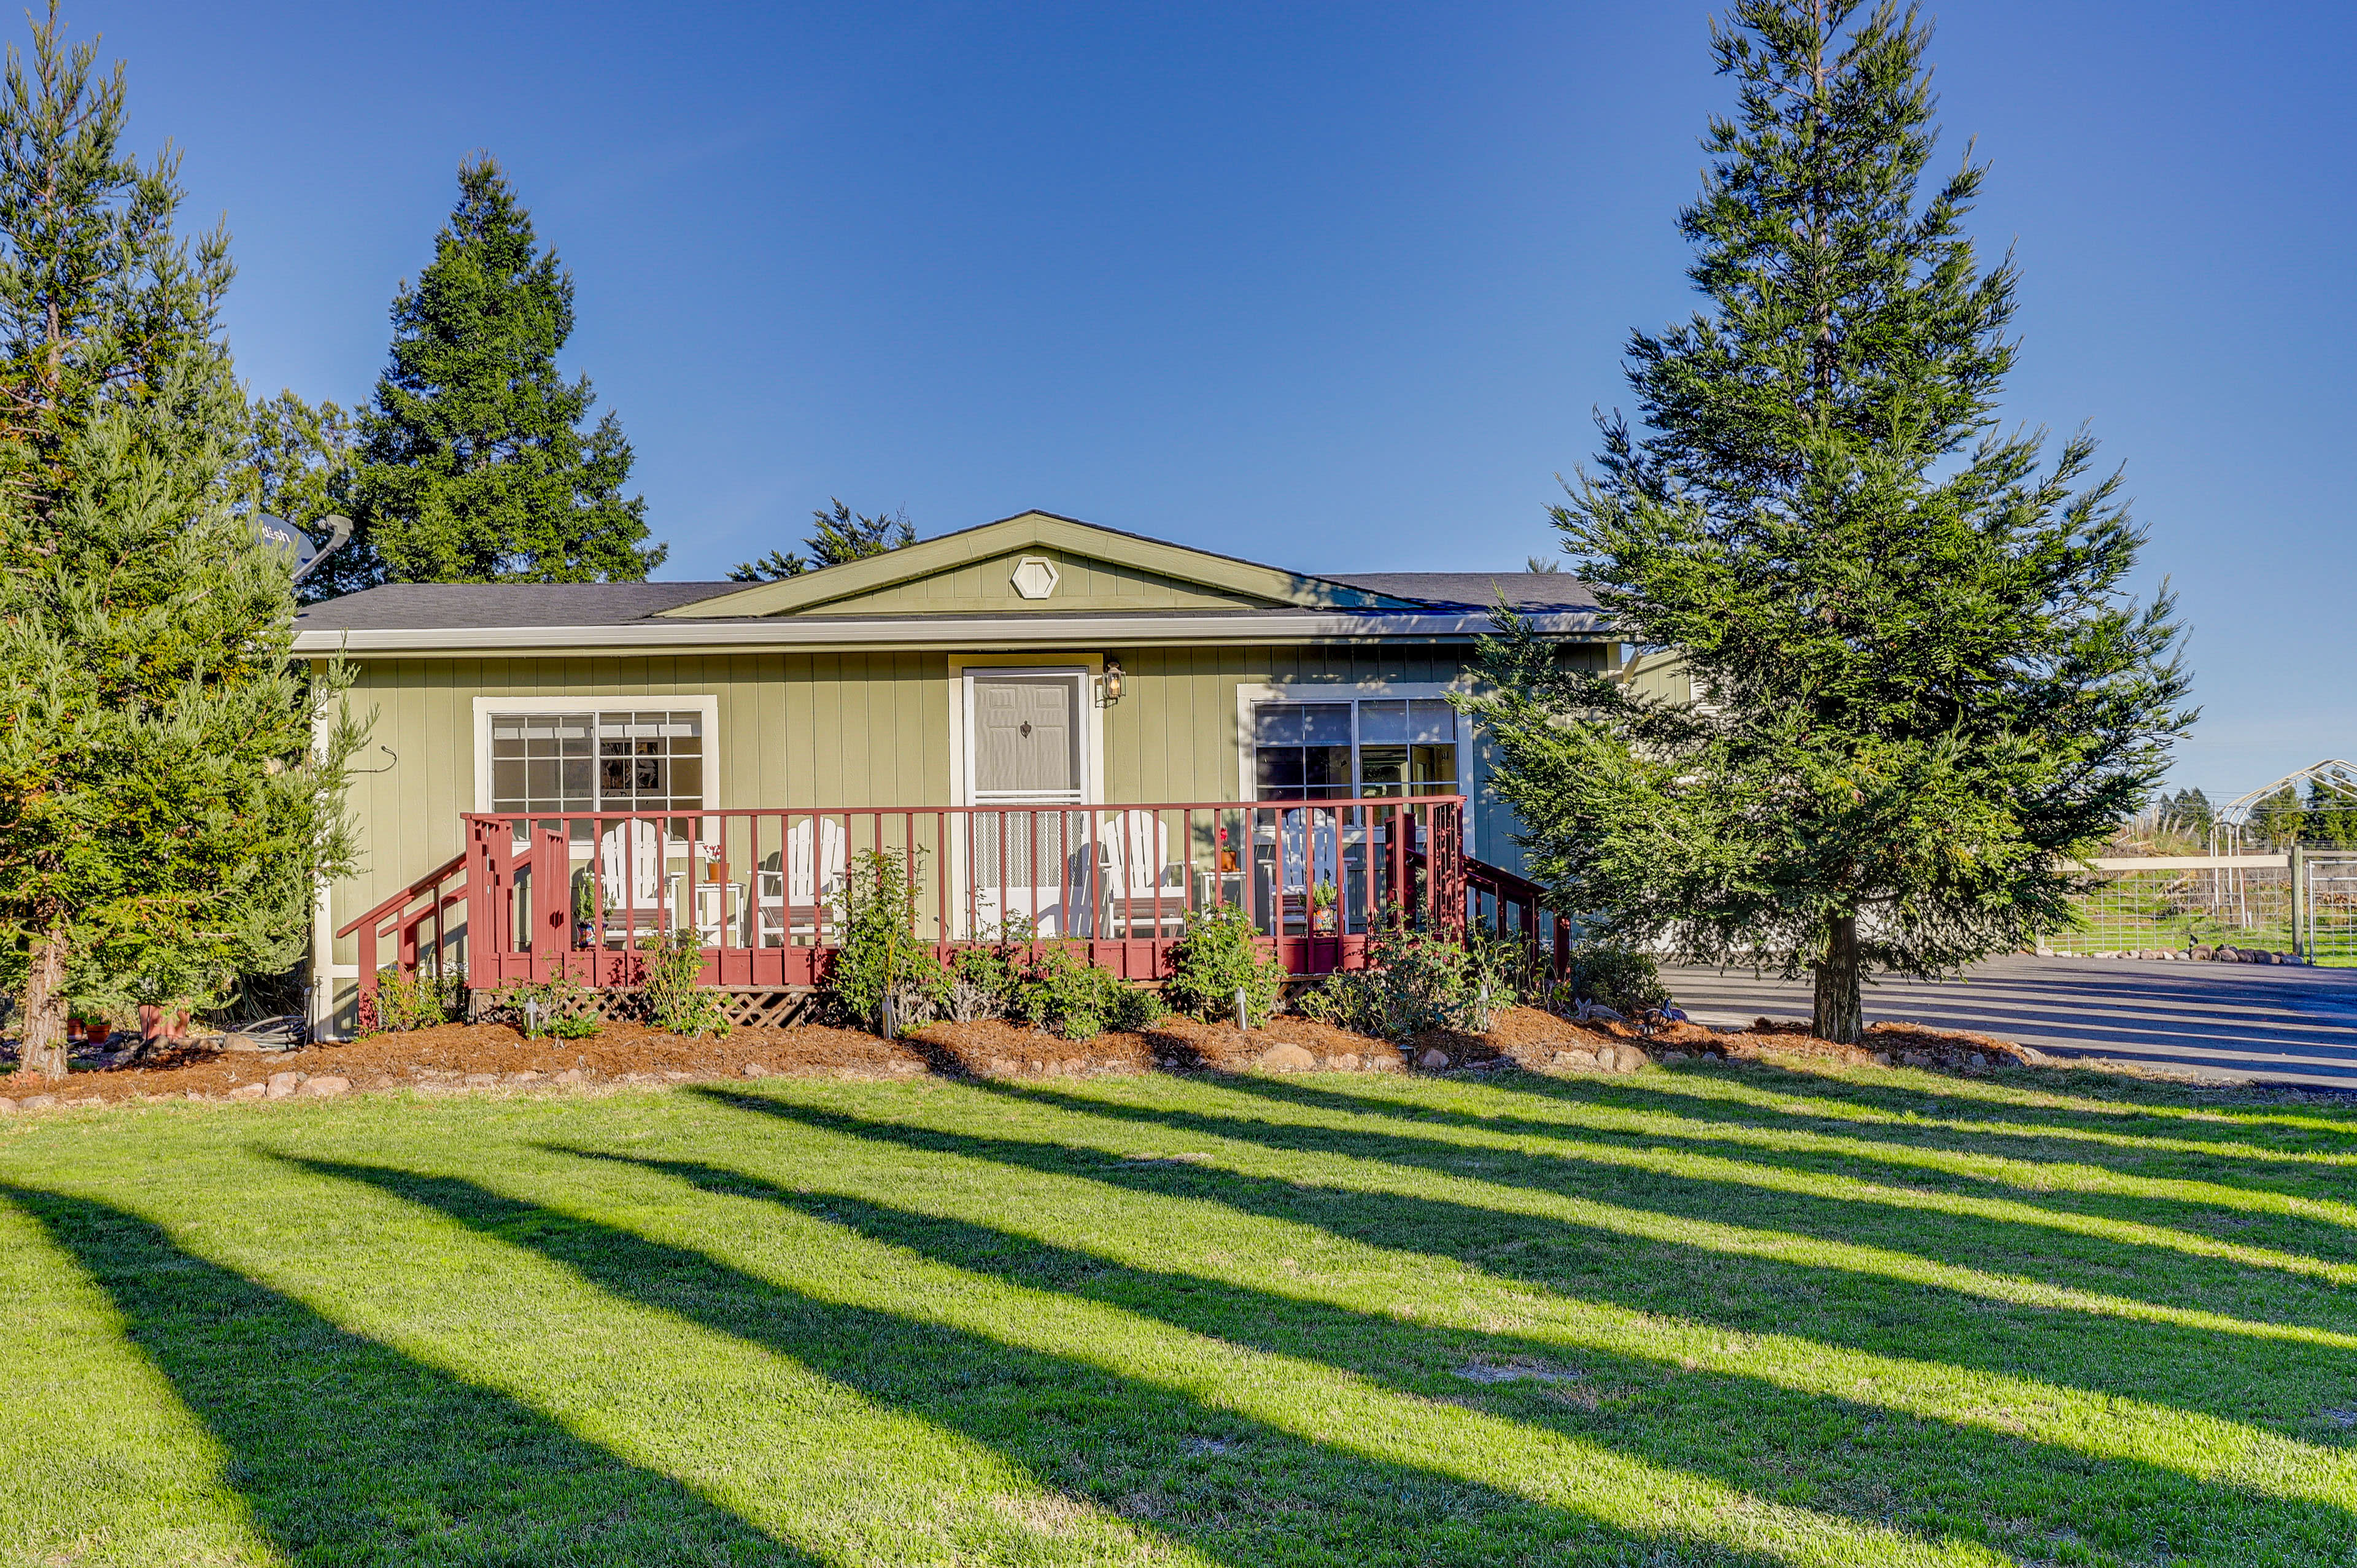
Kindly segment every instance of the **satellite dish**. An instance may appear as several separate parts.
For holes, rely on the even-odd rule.
[[[317,553],[317,545],[309,536],[281,519],[272,515],[256,513],[252,520],[253,532],[257,543],[265,548],[281,550],[287,554],[293,565],[298,569],[309,564]]]

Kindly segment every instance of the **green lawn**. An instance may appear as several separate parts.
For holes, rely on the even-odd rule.
[[[2357,1550],[2357,1110],[2051,1077],[2007,1081],[1701,1067],[1592,1080],[1113,1079],[1046,1085],[781,1081],[571,1099],[407,1099],[74,1113],[0,1122],[0,1293],[13,1349],[0,1385],[0,1560],[12,1563],[2353,1563]]]

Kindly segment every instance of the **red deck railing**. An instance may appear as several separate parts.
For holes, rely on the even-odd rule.
[[[591,987],[636,984],[635,944],[647,933],[698,932],[705,983],[748,990],[822,984],[834,947],[845,882],[870,851],[896,854],[911,868],[918,933],[946,958],[957,949],[1027,929],[1128,980],[1162,980],[1188,912],[1222,904],[1242,908],[1290,973],[1308,976],[1363,966],[1368,938],[1395,904],[1429,929],[1458,931],[1469,918],[1528,943],[1534,969],[1559,968],[1569,927],[1544,908],[1539,886],[1463,853],[1464,796],[1438,795],[1384,800],[804,810],[466,816],[467,850],[338,930],[356,938],[363,1006],[371,1004],[385,940],[402,972],[463,965],[472,986],[551,979],[561,965]],[[1542,946],[1551,924],[1555,963]]]
[[[468,817],[468,979],[477,986],[553,977],[560,961],[593,987],[633,983],[635,944],[645,933],[694,929],[704,939],[705,983],[748,989],[819,984],[834,941],[845,884],[866,854],[888,852],[910,867],[918,934],[944,954],[1014,929],[1068,943],[1078,956],[1131,980],[1160,980],[1187,912],[1225,903],[1243,908],[1292,973],[1315,974],[1363,964],[1366,936],[1394,902],[1450,929],[1463,910],[1462,796],[1368,800],[746,811],[537,817],[478,813]]]
[[[463,854],[440,865],[336,930],[337,937],[354,936],[356,940],[362,1011],[372,1007],[380,965],[380,943],[390,938],[393,945],[393,963],[404,973],[415,973],[423,961],[437,973],[454,961],[454,953],[463,951],[464,926],[451,913],[468,901],[468,856]],[[421,945],[421,940],[430,925],[431,940]]]

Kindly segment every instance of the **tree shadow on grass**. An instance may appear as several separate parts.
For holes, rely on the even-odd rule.
[[[2318,1217],[2238,1207],[2198,1197],[2035,1187],[1904,1157],[1910,1150],[1937,1157],[1992,1156],[2031,1166],[2053,1163],[2008,1150],[1958,1146],[1959,1133],[1937,1143],[1904,1135],[1905,1127],[1864,1127],[1830,1121],[1801,1127],[1796,1117],[1762,1125],[1742,1103],[1713,1101],[1708,1122],[1680,1107],[1635,1105],[1566,1095],[1546,1097],[1569,1106],[1649,1115],[1656,1123],[1641,1128],[1616,1128],[1561,1120],[1407,1103],[1364,1091],[1268,1079],[1237,1079],[1220,1085],[1229,1092],[1306,1110],[1385,1118],[1405,1131],[1428,1123],[1493,1134],[1577,1141],[1634,1153],[1673,1139],[1680,1153],[1729,1159],[1803,1175],[1823,1175],[2015,1203],[2068,1215],[2126,1220],[2342,1263],[2357,1263],[2357,1226]],[[2301,1187],[2234,1179],[2228,1173],[2182,1168],[2192,1157],[2173,1156],[2166,1172],[2147,1172],[2154,1155],[2110,1165],[2123,1176],[2203,1181],[2241,1192],[2338,1200],[2357,1174],[2312,1166]],[[1863,1141],[1889,1155],[1817,1148],[1778,1148],[1726,1135],[1730,1124]],[[1473,1155],[1482,1151],[1437,1139],[1434,1146]],[[1583,1159],[1577,1152],[1551,1156],[1534,1153],[1528,1157]]]
[[[1792,1192],[1732,1176],[1692,1174],[1588,1156],[1570,1150],[1534,1153],[1477,1147],[1418,1135],[1414,1116],[1399,1116],[1393,1129],[1341,1129],[1269,1121],[1235,1112],[1140,1104],[1031,1085],[993,1081],[976,1087],[996,1097],[1062,1111],[1253,1143],[1286,1153],[1370,1160],[1441,1176],[1572,1197],[1589,1197],[1663,1219],[1741,1225],[1835,1243],[1878,1247],[1933,1264],[1977,1269],[2158,1306],[2330,1332],[2355,1331],[2345,1292],[2313,1275],[2082,1232],[2032,1221],[1886,1203],[1866,1194]],[[1819,1174],[1805,1167],[1780,1166],[1801,1177]],[[1598,1177],[1610,1185],[1607,1193],[1594,1191]],[[2008,1194],[2032,1209],[2047,1207]]]
[[[665,1477],[637,1467],[570,1434],[541,1412],[341,1328],[297,1301],[182,1250],[153,1221],[91,1199],[0,1184],[0,1196],[32,1215],[113,1300],[135,1344],[227,1453],[224,1479],[245,1501],[254,1524],[293,1562],[309,1563],[394,1563],[814,1564],[815,1561]]]
[[[1236,1564],[1321,1563],[1487,1565],[1501,1561],[1561,1560],[1736,1564],[1764,1568],[1780,1560],[1664,1533],[1633,1532],[1441,1469],[1406,1466],[1313,1442],[1242,1413],[1075,1359],[877,1308],[830,1302],[741,1271],[707,1254],[496,1193],[468,1180],[382,1166],[280,1155],[309,1173],[366,1184],[562,1265],[614,1296],[664,1311],[786,1356],[869,1397],[985,1444],[1068,1496],[1124,1514],[1204,1554]]]
[[[708,1098],[795,1124],[923,1151],[960,1155],[1163,1196],[1203,1198],[1248,1214],[1303,1224],[1375,1247],[1452,1258],[1502,1278],[1523,1280],[1572,1296],[1752,1333],[1788,1333],[1875,1354],[1919,1359],[1932,1342],[1949,1363],[2147,1401],[2317,1437],[2300,1416],[2337,1399],[2357,1367],[2357,1355],[2309,1343],[2022,1305],[1852,1269],[1728,1253],[1684,1242],[1647,1239],[1462,1201],[1126,1159],[1119,1155],[1047,1141],[912,1127],[732,1090],[698,1090]],[[1150,1111],[1041,1090],[983,1086],[1045,1107],[1297,1149],[1266,1124],[1199,1113]],[[1373,1135],[1305,1145],[1308,1149],[1388,1161],[1397,1143],[1424,1165],[1458,1176],[1424,1144]],[[1628,1204],[1684,1189],[1697,1218],[1725,1221],[1729,1197],[1717,1184],[1654,1182],[1647,1192],[1615,1192]],[[1559,1168],[1522,1173],[1526,1185],[1558,1191],[1567,1185]],[[1485,1155],[1480,1180],[1498,1181],[1506,1157]],[[1762,1219],[1745,1195],[1744,1222]]]
[[[1944,1086],[1934,1091],[1816,1076],[1803,1083],[1776,1082],[1755,1069],[1676,1066],[1631,1080],[1528,1073],[1500,1075],[1489,1084],[1502,1094],[1584,1107],[1756,1119],[1760,1124],[2003,1155],[2011,1144],[2024,1159],[2061,1159],[2127,1172],[2147,1169],[2156,1162],[2200,1164],[2203,1178],[2262,1191],[2282,1190],[2266,1178],[2330,1180],[2352,1172],[2352,1165],[2302,1163],[2299,1156],[2316,1154],[2357,1160],[2357,1119],[2342,1133],[2328,1133],[2193,1119],[2117,1116],[1958,1096]],[[1883,1116],[1919,1115],[1925,1120],[1860,1122],[1844,1117],[1843,1106]],[[1754,1091],[1742,1099],[1709,1093],[1703,1083],[1728,1083]],[[1755,1097],[1779,1094],[1823,1103],[1789,1109]],[[2168,1142],[2212,1144],[2208,1154],[2165,1146]],[[1943,1122],[1977,1123],[1973,1129],[1943,1125]]]
[[[1739,1490],[1767,1490],[1863,1520],[1896,1514],[1919,1530],[1988,1540],[1987,1520],[2007,1520],[2017,1544],[2040,1545],[2060,1530],[2113,1549],[2189,1550],[2202,1542],[2284,1563],[2341,1563],[2355,1520],[2342,1509],[2212,1485],[2142,1462],[2108,1459],[1967,1425],[1916,1418],[1850,1400],[1803,1393],[1740,1375],[1709,1373],[1488,1329],[1410,1326],[1389,1316],[1281,1295],[1200,1275],[1154,1271],[974,1221],[929,1214],[843,1193],[799,1191],[750,1173],[694,1162],[543,1145],[555,1152],[662,1173],[713,1195],[758,1199],[854,1230],[871,1240],[1025,1287],[1051,1289],[1168,1323],[1190,1333],[1334,1366],[1410,1394],[1456,1401],[1635,1455],[1659,1466],[1705,1474]],[[1461,1375],[1469,1368],[1577,1369],[1570,1382],[1523,1379],[1482,1385]],[[1970,1477],[1973,1509],[1955,1508],[1956,1477]],[[2230,1501],[2240,1528],[2227,1531],[2220,1502]]]
[[[2199,1090],[2093,1072],[2059,1074],[2052,1069],[2002,1070],[1986,1077],[1942,1077],[1931,1084],[1889,1079],[1879,1072],[1862,1079],[1841,1076],[1794,1061],[1751,1061],[1738,1067],[1736,1080],[1769,1091],[1852,1102],[1865,1108],[1903,1112],[1936,1101],[1939,1115],[2005,1120],[2027,1126],[2246,1144],[2279,1152],[2357,1154],[2357,1107],[2347,1094],[2335,1091],[2324,1104],[2309,1100],[2276,1106],[2230,1102],[2202,1103]],[[1534,1094],[1604,1093],[1639,1086],[1618,1080],[1522,1074],[1501,1081]],[[2040,1105],[2007,1091],[2065,1101]]]

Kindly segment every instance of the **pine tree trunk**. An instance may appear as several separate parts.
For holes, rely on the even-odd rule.
[[[1814,995],[1813,1029],[1817,1037],[1841,1044],[1856,1044],[1863,1036],[1861,978],[1856,916],[1845,914],[1831,920],[1823,958],[1813,966]]]
[[[38,1074],[54,1080],[67,1077],[70,1045],[66,1036],[68,1001],[63,983],[69,941],[63,929],[55,928],[34,942],[23,1001],[24,1018],[19,1050],[19,1073],[27,1077]]]

